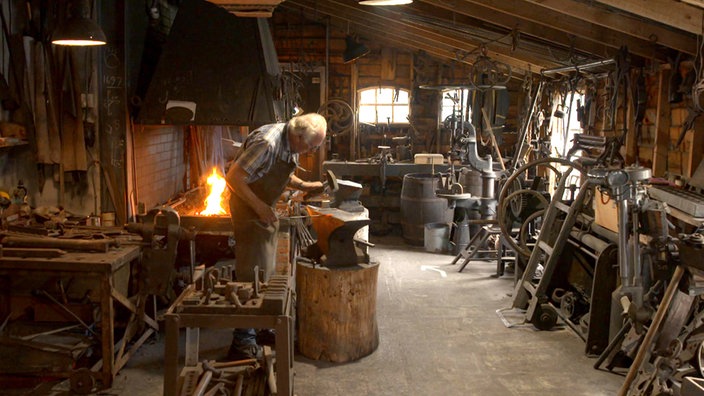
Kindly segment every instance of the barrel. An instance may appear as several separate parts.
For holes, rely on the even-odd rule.
[[[424,246],[425,224],[434,223],[452,223],[453,211],[449,206],[447,199],[437,197],[435,192],[439,185],[439,175],[415,173],[404,175],[400,200],[401,208],[401,215],[402,235],[406,243],[419,246]]]
[[[458,180],[459,184],[462,185],[464,193],[470,193],[474,197],[478,198],[483,196],[483,192],[481,172],[466,167],[461,169]]]

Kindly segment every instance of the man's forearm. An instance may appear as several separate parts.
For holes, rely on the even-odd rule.
[[[308,191],[306,192],[313,191],[319,189],[323,187],[322,183],[318,181],[310,182],[304,181],[295,175],[291,175],[288,184],[289,187],[303,191]]]
[[[287,185],[292,188],[301,190],[302,189],[304,185],[304,181],[295,175],[293,173],[290,177]]]

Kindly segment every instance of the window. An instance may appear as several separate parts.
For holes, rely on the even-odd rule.
[[[385,124],[388,122],[396,124],[407,124],[409,113],[409,91],[404,89],[397,88],[381,87],[377,87],[359,90],[359,121],[374,124]]]
[[[441,116],[441,122],[449,124],[445,126],[449,128],[453,120],[453,111],[458,121],[461,114],[462,104],[466,110],[464,116],[464,120],[471,120],[471,116],[469,102],[469,89],[454,89],[456,90],[442,91]]]

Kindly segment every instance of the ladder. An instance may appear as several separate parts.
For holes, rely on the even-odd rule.
[[[501,231],[499,228],[495,228],[491,225],[487,225],[482,227],[470,240],[467,246],[460,251],[451,263],[452,266],[457,263],[460,259],[464,259],[458,271],[458,272],[462,272],[469,263],[471,259],[482,260],[492,260],[495,258],[500,261],[499,251],[494,249],[480,249],[485,246],[489,237],[493,235],[500,235]],[[496,257],[486,258],[480,258],[474,257],[479,253],[491,253]]]
[[[557,311],[548,302],[547,290],[550,284],[551,278],[558,264],[558,260],[579,214],[582,210],[590,181],[585,181],[581,184],[578,195],[570,207],[561,201],[572,168],[570,167],[561,177],[556,191],[545,212],[542,227],[522,277],[515,285],[512,309],[526,309],[526,319],[540,330],[547,330],[553,327],[557,321]],[[538,267],[543,260],[543,274],[536,286],[533,282]],[[562,213],[566,214],[559,229],[555,232]]]

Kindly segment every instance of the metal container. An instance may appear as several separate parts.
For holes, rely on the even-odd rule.
[[[483,186],[483,181],[481,176],[481,172],[465,167],[460,170],[459,175],[458,181],[462,186],[465,193],[470,193],[474,197],[482,197],[483,191],[482,184]]]
[[[453,211],[449,206],[448,199],[436,197],[436,191],[440,186],[440,175],[416,173],[414,174],[406,174],[403,179],[401,194],[401,221],[403,238],[408,244],[420,246],[424,246],[424,233],[425,225],[431,223],[452,223]]]

